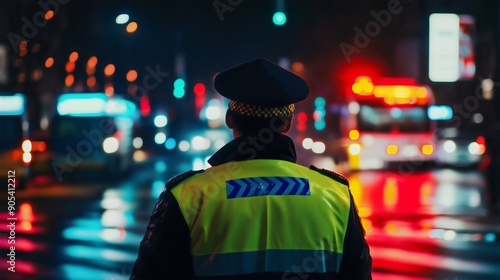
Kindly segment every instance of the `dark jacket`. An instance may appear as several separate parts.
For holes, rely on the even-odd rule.
[[[364,231],[351,194],[351,203],[339,274],[333,273],[269,273],[258,273],[246,275],[198,278],[194,276],[192,258],[190,254],[190,232],[176,200],[170,191],[174,187],[187,178],[201,171],[190,171],[172,178],[167,184],[166,189],[160,196],[154,208],[145,236],[140,245],[139,254],[132,271],[131,279],[242,279],[291,279],[295,280],[302,279],[347,279],[351,280],[362,279],[371,279],[371,271],[372,261],[367,243],[364,237]],[[275,159],[296,162],[296,155],[293,140],[282,134],[274,134],[271,142],[264,145],[255,142],[256,136],[243,136],[233,140],[213,155],[209,162],[213,166],[233,161],[238,161],[254,159]],[[332,172],[315,169],[337,180],[339,175]],[[296,234],[300,234],[300,227],[299,229]]]

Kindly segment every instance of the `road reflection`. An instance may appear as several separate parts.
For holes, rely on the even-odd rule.
[[[44,225],[45,217],[41,214],[35,215],[32,204],[28,202],[21,202],[17,208],[19,210],[10,216],[8,212],[0,212],[0,226],[2,235],[6,237],[0,241],[0,250],[6,253],[1,255],[0,260],[2,264],[2,270],[0,276],[6,273],[15,274],[11,272],[22,274],[35,275],[38,271],[42,271],[43,267],[27,260],[23,257],[29,254],[42,254],[48,251],[49,246],[46,242],[39,240],[35,237],[46,232],[46,228]],[[17,274],[13,279],[20,279]],[[10,271],[6,270],[11,267]]]
[[[97,279],[125,279],[130,273],[131,265],[137,256],[136,250],[139,242],[142,237],[142,230],[137,229],[137,224],[134,209],[136,203],[137,190],[133,184],[126,184],[118,188],[112,188],[105,190],[99,203],[99,211],[93,211],[82,217],[74,220],[63,232],[63,237],[68,240],[68,244],[63,251],[65,263],[61,265],[62,274],[64,279],[81,279],[82,275],[92,275]]]
[[[481,254],[482,246],[498,242],[498,226],[485,227],[486,204],[484,190],[484,180],[479,172],[459,172],[454,170],[445,169],[436,171],[414,172],[409,174],[393,172],[377,172],[367,171],[349,174],[350,187],[364,225],[374,261],[374,271],[385,271],[398,272],[411,278],[393,278],[397,279],[423,279],[411,277],[430,276],[424,279],[445,279],[451,275],[461,276],[480,272],[486,275],[494,275],[499,273],[499,263],[494,261],[498,256],[484,255],[485,259],[472,254]],[[375,279],[391,279],[395,275],[375,272]],[[490,279],[477,277],[472,279]]]
[[[474,215],[484,215],[486,211],[486,205],[484,199],[484,179],[476,173],[465,174],[450,170],[423,172],[408,174],[403,174],[388,172],[379,172],[369,171],[354,173],[349,176],[350,188],[357,203],[362,217],[376,216],[433,215],[449,215],[453,214]]]
[[[374,280],[467,279],[493,279],[500,274],[500,220],[486,217],[484,181],[480,172],[448,169],[439,169],[431,171],[404,173],[385,171],[366,171],[349,174],[350,187],[365,229],[373,258]],[[134,261],[154,204],[164,188],[166,180],[178,172],[177,168],[159,160],[125,180],[107,185],[103,184],[62,185],[57,183],[30,189],[17,195],[23,202],[18,205],[16,229],[16,275],[9,273],[5,267],[0,273],[0,279],[102,279],[111,280],[128,279]],[[1,233],[8,238],[7,212],[0,212]],[[6,239],[1,239],[0,248],[4,253],[10,249]],[[0,255],[0,261],[6,264],[9,257],[5,254]]]

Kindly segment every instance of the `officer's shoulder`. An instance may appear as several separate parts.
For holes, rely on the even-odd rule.
[[[309,169],[313,170],[322,174],[334,180],[347,186],[349,186],[349,184],[348,179],[344,176],[336,172],[326,169],[321,168],[321,169],[313,165],[310,165]]]
[[[197,174],[204,172],[203,168],[202,170],[190,170],[176,175],[170,178],[165,185],[166,189],[171,190],[182,182],[191,177]]]

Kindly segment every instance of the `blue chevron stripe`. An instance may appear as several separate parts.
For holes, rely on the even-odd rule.
[[[279,189],[276,194],[279,195],[284,195],[286,188],[287,190],[287,185],[285,181],[285,184],[284,184],[280,182]]]
[[[280,176],[274,176],[270,177],[254,177],[234,179],[226,181],[226,191],[228,199],[259,196],[276,195],[283,196],[281,195],[302,196],[310,196],[310,189],[309,182],[307,178]]]
[[[236,182],[232,181],[227,181],[226,184],[227,197],[230,198],[235,198],[240,188],[240,187]]]
[[[290,177],[290,179],[292,182],[293,180],[292,187],[291,193],[299,193],[298,191],[300,186],[300,182],[296,180],[296,179],[292,177],[291,179]]]
[[[306,179],[302,178],[297,178],[297,179],[300,183],[300,187],[298,192],[302,195],[310,195],[310,191],[308,185],[308,181]]]
[[[251,187],[255,185],[253,184],[252,180],[247,180],[246,183],[247,183],[247,187],[243,188],[242,191],[243,191],[241,195],[238,196],[240,197],[247,197],[252,188]]]
[[[272,189],[269,194],[270,195],[278,195],[280,194],[279,191],[281,187],[281,183],[277,179],[270,177],[272,178],[267,178],[272,184]]]

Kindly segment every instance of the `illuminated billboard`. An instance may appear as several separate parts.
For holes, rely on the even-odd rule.
[[[429,18],[429,77],[432,82],[453,82],[459,80],[468,80],[473,78],[475,74],[475,60],[473,44],[475,23],[473,16],[441,13],[431,14]]]

